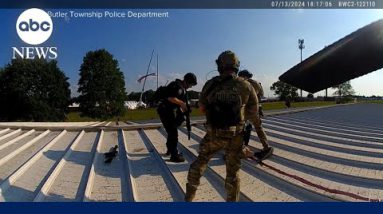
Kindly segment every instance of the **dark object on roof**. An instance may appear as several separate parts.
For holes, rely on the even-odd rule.
[[[104,154],[104,162],[107,163],[111,163],[113,159],[117,156],[118,153],[117,148],[118,150],[118,145],[114,145],[116,146],[110,148],[109,152],[105,153]]]
[[[354,32],[331,45],[326,47],[323,49],[292,68],[279,77],[280,80],[284,82],[309,92],[312,93],[331,87],[360,76],[370,73],[383,67],[383,19],[372,23]]]

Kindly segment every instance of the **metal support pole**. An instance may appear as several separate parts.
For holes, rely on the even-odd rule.
[[[159,76],[158,75],[159,75],[158,71],[159,73],[158,66],[158,52],[157,54],[157,90],[158,88],[158,84]]]
[[[300,52],[300,61],[302,62],[303,59],[302,56],[303,49],[305,48],[304,43],[304,39],[298,39],[298,41]],[[300,89],[300,96],[302,99],[302,89]]]

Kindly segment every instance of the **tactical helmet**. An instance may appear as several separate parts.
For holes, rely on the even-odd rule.
[[[247,70],[241,70],[238,74],[238,76],[248,78],[252,78],[253,74]]]
[[[218,71],[221,72],[227,69],[233,69],[237,72],[238,72],[240,64],[240,62],[236,56],[235,53],[229,50],[228,50],[221,53],[216,61],[216,63],[218,67]]]
[[[196,74],[190,73],[188,73],[184,75],[184,79],[189,85],[193,86],[197,85],[197,79],[195,75]]]

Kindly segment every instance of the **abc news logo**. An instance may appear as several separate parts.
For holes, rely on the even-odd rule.
[[[20,31],[24,32],[33,31],[39,31],[40,29],[45,32],[50,30],[51,28],[51,24],[49,22],[45,21],[43,21],[40,25],[38,22],[34,21],[31,19],[29,19],[29,22],[22,21],[18,26],[20,30]]]
[[[48,40],[52,33],[53,29],[53,23],[51,18],[45,11],[36,8],[32,8],[27,10],[20,14],[17,20],[16,25],[16,29],[17,33],[21,40],[28,44],[33,46],[19,47],[21,48],[12,47],[13,51],[13,59],[20,58],[29,59],[33,59],[37,57],[47,59],[57,59],[57,47],[43,47],[35,46],[41,44]]]

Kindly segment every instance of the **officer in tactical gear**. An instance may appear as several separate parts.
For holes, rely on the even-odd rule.
[[[285,106],[288,108],[292,107],[291,106],[290,96],[286,96],[285,101]]]
[[[186,90],[197,84],[197,80],[196,76],[192,73],[188,73],[184,75],[183,80],[177,79],[166,86],[165,95],[159,102],[157,109],[160,119],[167,133],[167,143],[166,141],[167,150],[166,155],[170,155],[170,161],[175,162],[184,162],[185,160],[181,153],[180,155],[177,148],[178,140],[178,128],[184,120],[183,112],[188,111],[186,100]]]
[[[254,153],[254,156],[259,160],[263,160],[271,156],[273,152],[273,148],[268,145],[267,138],[265,131],[263,130],[261,118],[263,116],[261,105],[259,105],[259,113],[257,114],[257,118],[255,122],[253,125],[263,147],[263,150]],[[264,94],[263,89],[260,83],[252,79],[253,75],[252,73],[251,73],[247,70],[243,70],[238,73],[239,78],[241,78],[249,82],[254,88],[257,94],[258,100],[260,101]],[[245,130],[246,130],[245,134],[244,145],[248,146],[251,130],[251,124],[247,124]]]
[[[216,62],[220,75],[213,78],[206,82],[201,92],[199,103],[199,110],[206,115],[206,127],[207,131],[200,145],[199,154],[196,161],[191,164],[188,174],[186,188],[185,201],[192,201],[195,196],[197,188],[200,183],[200,179],[206,169],[208,162],[219,150],[224,149],[226,156],[226,175],[225,186],[227,194],[226,201],[239,201],[240,179],[238,173],[241,166],[241,162],[243,142],[243,131],[246,118],[254,123],[257,119],[258,109],[258,101],[256,93],[250,83],[237,77],[237,73],[239,69],[240,63],[235,54],[231,51],[225,51],[219,55]]]

